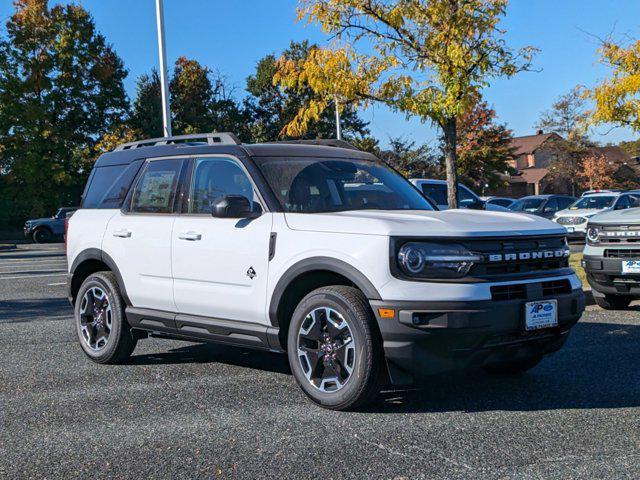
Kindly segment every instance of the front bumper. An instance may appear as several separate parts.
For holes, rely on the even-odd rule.
[[[387,364],[392,383],[396,385],[410,384],[418,377],[454,370],[481,366],[487,363],[551,353],[561,348],[568,336],[569,331],[581,317],[585,307],[584,293],[580,288],[568,293],[554,296],[501,301],[401,302],[371,301],[381,331]],[[558,303],[558,327],[532,332],[524,330],[525,302],[555,298]],[[395,318],[380,318],[378,308],[394,309]],[[413,323],[416,316],[419,324]]]
[[[594,295],[628,295],[640,297],[640,275],[630,275],[622,274],[622,262],[628,260],[633,260],[630,258],[612,258],[601,256],[585,255],[583,259],[583,266],[587,274],[588,281],[592,288]]]

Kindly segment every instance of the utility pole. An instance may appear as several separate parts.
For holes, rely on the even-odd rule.
[[[341,125],[338,96],[335,96],[334,99],[335,106],[336,128],[336,136],[337,140],[342,140]]]
[[[167,80],[167,73],[166,50],[165,40],[164,17],[163,0],[156,0],[157,27],[158,37],[159,59],[162,106],[163,122],[163,132],[165,137],[169,137],[172,136],[170,108],[170,104]]]

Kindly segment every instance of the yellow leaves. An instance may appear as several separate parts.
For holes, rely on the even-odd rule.
[[[331,49],[314,49],[306,59],[298,61],[283,58],[278,61],[274,84],[284,88],[299,90],[310,88],[318,99],[304,107],[287,129],[288,134],[302,132],[311,119],[317,119],[335,96],[358,105],[366,105],[372,101],[380,101],[399,111],[441,124],[447,119],[456,117],[474,102],[480,89],[487,85],[490,78],[513,75],[528,67],[535,49],[529,46],[516,53],[507,48],[498,24],[506,10],[507,0],[397,0],[393,2],[382,0],[299,0],[298,19],[319,26],[335,40]]]
[[[609,123],[631,127],[636,131],[640,131],[640,39],[625,47],[605,40],[599,50],[601,56],[600,61],[612,67],[612,77],[605,80],[592,89],[585,92],[585,97],[594,101],[596,107],[590,113],[592,123]]]

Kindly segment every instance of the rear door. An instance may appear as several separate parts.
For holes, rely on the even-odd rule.
[[[125,207],[110,220],[103,242],[103,249],[115,262],[122,276],[129,299],[134,307],[174,312],[176,308],[173,298],[173,282],[171,272],[171,236],[173,224],[176,219],[181,177],[186,162],[184,158],[149,159],[142,168],[134,187],[127,200]]]
[[[268,323],[266,313],[266,294],[272,214],[267,212],[255,219],[214,218],[211,214],[211,202],[217,198],[226,195],[243,195],[253,204],[257,202],[265,212],[265,206],[241,161],[233,156],[204,156],[192,159],[189,193],[183,208],[183,214],[177,218],[173,226],[172,243],[172,258],[174,285],[174,295],[178,311],[183,314],[263,324]],[[183,328],[200,328],[185,322]]]

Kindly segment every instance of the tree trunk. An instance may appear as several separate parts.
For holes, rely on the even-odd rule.
[[[445,150],[445,158],[448,198],[448,202],[449,208],[458,208],[458,186],[457,163],[457,123],[456,118],[450,118],[444,121],[443,127]]]

